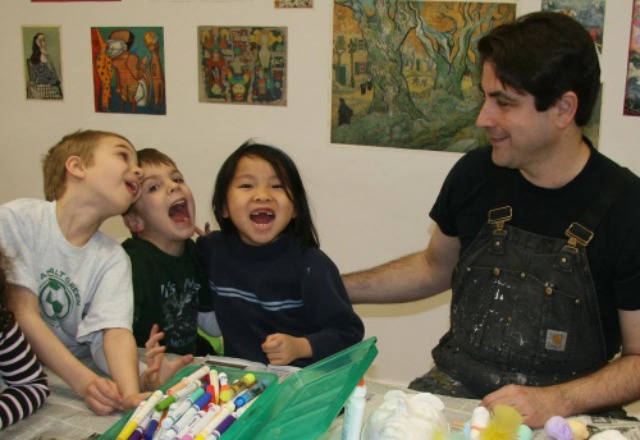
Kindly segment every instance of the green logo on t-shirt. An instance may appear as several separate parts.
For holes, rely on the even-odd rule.
[[[58,326],[60,322],[65,320],[72,313],[74,302],[74,294],[75,286],[70,281],[68,277],[64,277],[64,273],[51,269],[47,273],[41,275],[41,284],[39,290],[39,301],[41,314],[46,321],[54,326]]]

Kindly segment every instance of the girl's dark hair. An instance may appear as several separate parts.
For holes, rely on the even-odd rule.
[[[36,41],[39,36],[44,34],[39,32],[35,34],[32,40],[32,53],[30,57],[30,61],[34,64],[38,64],[41,62],[40,58],[41,54],[41,51],[39,46]]]
[[[255,143],[250,140],[243,144],[228,157],[222,165],[216,178],[212,200],[212,207],[215,218],[223,233],[238,231],[230,218],[224,218],[223,213],[227,205],[227,196],[230,184],[235,174],[238,164],[243,157],[256,157],[267,161],[273,168],[293,205],[296,215],[284,231],[290,231],[300,239],[304,247],[319,247],[319,241],[316,229],[313,222],[304,186],[296,165],[286,153],[276,147]]]
[[[12,327],[15,319],[13,313],[8,308],[6,301],[6,294],[7,286],[6,271],[9,270],[9,263],[1,249],[0,251],[0,332],[4,332]]]
[[[600,68],[596,47],[588,31],[576,20],[564,14],[555,12],[534,12],[521,17],[514,22],[496,27],[480,39],[478,44],[481,66],[486,62],[492,63],[499,80],[518,91],[528,93],[534,96],[537,111],[547,111],[565,92],[572,91],[578,96],[578,107],[575,117],[576,124],[581,127],[588,123],[598,96],[600,85]]]

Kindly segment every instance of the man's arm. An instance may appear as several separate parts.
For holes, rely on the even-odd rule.
[[[115,383],[96,374],[79,361],[53,333],[43,320],[40,314],[37,296],[29,290],[20,286],[9,284],[7,292],[10,306],[25,336],[30,343],[34,352],[39,359],[59,376],[79,395],[84,398],[87,406],[99,415],[104,415],[122,409],[122,398]]]
[[[371,269],[344,275],[343,279],[352,303],[386,303],[407,302],[427,298],[450,288],[452,272],[459,258],[460,243],[458,238],[446,236],[437,225],[426,249]]]
[[[547,387],[529,387],[514,385],[508,385],[486,396],[480,403],[490,409],[497,404],[507,404],[518,410],[524,417],[524,423],[533,428],[542,427],[551,416],[558,415],[562,417],[619,407],[640,398],[640,311],[625,311],[619,310],[619,314],[623,343],[621,356],[594,373],[585,377],[561,384]]]

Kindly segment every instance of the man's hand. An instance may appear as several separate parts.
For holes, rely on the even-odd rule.
[[[124,409],[123,400],[116,383],[107,378],[94,375],[92,379],[87,383],[81,393],[87,406],[98,415],[107,415],[114,411],[120,411]]]
[[[172,360],[166,359],[165,355],[166,347],[160,345],[160,340],[164,339],[164,333],[160,331],[158,325],[155,323],[151,330],[149,338],[145,345],[145,360],[148,367],[141,376],[141,388],[148,391],[153,391],[157,389],[180,370],[191,363],[194,359],[193,355],[186,355],[180,358]]]
[[[312,357],[312,351],[311,346],[307,338],[299,338],[284,334],[276,333],[268,336],[261,347],[272,365],[287,365],[297,359],[304,358]]]
[[[532,428],[541,428],[550,417],[558,415],[565,417],[570,415],[564,406],[564,399],[560,388],[556,386],[540,387],[523,386],[510,384],[503,387],[494,392],[487,395],[482,399],[481,404],[491,410],[498,404],[502,404],[510,406],[517,410],[523,417],[523,423]]]

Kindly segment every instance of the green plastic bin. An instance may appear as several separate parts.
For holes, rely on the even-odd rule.
[[[277,383],[277,375],[258,371],[252,371],[258,380],[266,379],[272,382],[257,400],[222,436],[222,440],[251,440],[270,439],[313,440],[323,435],[339,413],[346,401],[377,355],[376,338],[372,337],[368,339],[309,366],[289,376],[282,383]],[[131,415],[132,411],[110,428],[100,439],[115,439]],[[160,389],[164,391],[186,375],[196,370],[200,366],[191,366],[184,369]],[[229,375],[230,381],[240,378],[249,371],[245,370],[215,367],[220,371],[224,371]]]

